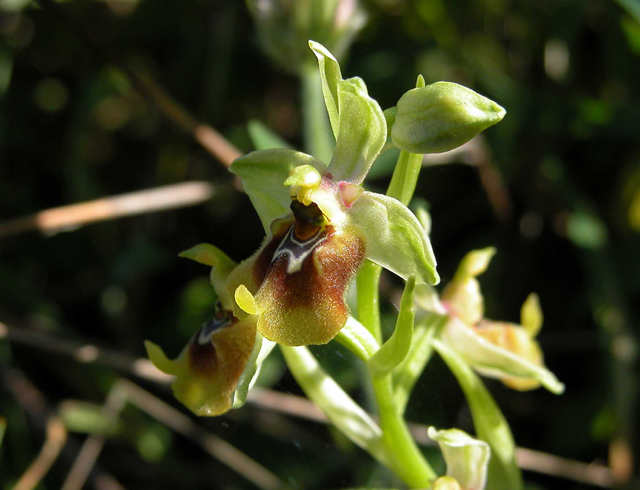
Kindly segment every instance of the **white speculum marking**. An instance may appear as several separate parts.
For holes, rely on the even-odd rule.
[[[286,254],[289,258],[287,268],[287,274],[292,274],[300,270],[303,263],[318,245],[320,245],[326,238],[326,233],[321,229],[312,237],[305,241],[301,241],[296,238],[294,231],[295,225],[292,225],[275,252],[271,261],[271,265],[279,257]]]
[[[230,323],[230,318],[227,316],[220,318],[215,318],[204,324],[202,326],[196,338],[197,345],[206,345],[211,342],[211,337],[213,333],[220,329],[229,325]]]

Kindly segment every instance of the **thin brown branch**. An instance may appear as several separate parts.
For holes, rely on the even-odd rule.
[[[58,338],[54,336],[40,333],[36,331],[24,328],[12,326],[0,322],[0,340],[5,339],[10,342],[70,357],[84,364],[99,363],[110,367],[121,372],[127,373],[141,378],[163,383],[170,381],[171,377],[157,370],[148,359],[134,359],[114,350],[103,348],[90,343],[74,341]]]
[[[131,359],[108,349],[98,348],[92,345],[63,340],[40,334],[35,334],[36,341],[29,338],[35,335],[32,331],[8,326],[0,322],[0,339],[5,338],[14,342],[72,357],[81,362],[98,362],[141,378],[163,383],[169,382],[172,378],[159,372],[147,359]],[[525,470],[588,484],[608,489],[614,485],[610,468],[600,464],[588,464],[525,448],[517,447],[516,458],[520,467]],[[329,423],[327,417],[312,402],[305,398],[261,388],[255,386],[248,394],[247,402],[274,412],[322,423]],[[162,405],[155,406],[167,407],[169,411],[158,412],[163,418],[157,417],[160,421],[169,420],[177,414],[181,416],[172,419],[175,426],[167,424],[179,433],[195,427],[199,431],[203,430],[180,412],[158,400]],[[409,423],[409,429],[418,443],[424,445],[434,445],[427,435],[427,426],[421,424]],[[79,355],[82,351],[91,352],[91,356]]]
[[[196,205],[206,201],[214,194],[214,188],[210,183],[194,181],[160,187],[148,190],[138,191],[76,204],[59,207],[41,211],[31,216],[14,219],[0,224],[0,239],[16,234],[33,230],[38,230],[43,233],[49,235],[62,231],[74,229],[86,224],[129,216],[179,208]]]
[[[200,446],[203,450],[255,484],[263,490],[276,490],[284,487],[283,483],[271,472],[222,439],[208,432],[185,415],[133,383],[121,379],[114,384],[103,407],[103,415],[109,423],[114,423],[128,401],[154,418]],[[80,490],[96,462],[105,442],[104,435],[97,434],[89,437],[83,446],[61,490]]]
[[[65,426],[59,418],[54,416],[49,419],[46,429],[46,437],[42,448],[39,454],[15,485],[13,490],[31,490],[37,487],[58,457],[67,439],[67,432]]]
[[[40,454],[21,479],[19,484],[24,484],[24,488],[33,488],[45,475],[61,451],[64,458],[68,460],[70,455],[77,451],[78,446],[77,442],[67,435],[66,429],[57,415],[50,409],[44,396],[32,382],[19,370],[15,368],[0,368],[0,379],[24,411],[35,421],[37,426],[44,430],[46,437],[46,441]],[[110,474],[97,469],[92,472],[91,479],[95,490],[125,490]],[[63,434],[65,441],[62,442]]]
[[[99,455],[105,443],[105,436],[102,434],[92,434],[87,439],[80,450],[62,487],[62,490],[81,490],[95,465]],[[109,428],[115,423],[122,410],[126,404],[126,394],[121,391],[117,382],[110,391],[102,410],[102,415],[107,423]]]
[[[88,31],[81,23],[77,21],[53,0],[37,0],[41,5],[55,13],[86,45],[104,61],[119,69],[143,97],[156,106],[165,117],[185,132],[192,136],[205,150],[227,167],[243,153],[239,150],[212,127],[198,120],[174,99],[161,87],[151,79],[137,72],[109,52],[102,46],[94,41]]]

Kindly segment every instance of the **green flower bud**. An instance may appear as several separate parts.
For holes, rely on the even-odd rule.
[[[263,47],[272,58],[287,70],[295,72],[299,70],[311,60],[307,47],[307,41],[312,38],[323,44],[340,59],[349,48],[355,36],[365,25],[367,16],[357,0],[247,0],[248,6],[256,22]]]
[[[469,89],[454,83],[438,82],[427,86],[408,91],[400,98],[392,128],[391,137],[394,144],[399,149],[418,154],[439,153],[454,149],[469,141],[483,130],[499,122],[507,113],[501,106]],[[388,116],[393,115],[388,111]]]

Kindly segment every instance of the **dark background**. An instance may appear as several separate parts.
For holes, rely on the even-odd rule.
[[[428,201],[433,220],[432,240],[444,284],[466,251],[494,244],[499,252],[481,280],[489,318],[518,322],[520,304],[532,290],[539,294],[546,321],[539,339],[549,367],[568,387],[560,398],[543,390],[518,394],[489,379],[487,383],[507,416],[519,445],[579,461],[610,464],[622,479],[638,445],[637,361],[640,288],[640,7],[631,0],[516,1],[512,0],[378,0],[365,3],[370,19],[342,64],[344,76],[361,76],[383,109],[393,105],[422,72],[428,83],[443,80],[459,82],[500,103],[508,111],[504,121],[486,132],[483,142],[492,157],[482,164],[462,157],[423,169],[416,195]],[[0,0],[0,223],[49,208],[189,180],[212,182],[214,198],[199,206],[103,222],[47,237],[36,231],[0,237],[0,320],[13,329],[102,346],[131,358],[144,357],[143,339],[152,339],[174,357],[213,308],[206,267],[176,258],[179,252],[203,241],[217,245],[238,261],[250,255],[261,243],[263,231],[247,197],[238,192],[225,168],[136,91],[129,80],[74,32],[74,26],[49,7]],[[193,115],[217,129],[244,152],[252,149],[245,123],[257,118],[296,147],[302,147],[299,80],[266,57],[245,4],[239,1],[76,1],[58,4],[89,33],[93,44],[162,86]],[[167,387],[101,363],[83,364],[43,343],[0,341],[0,413],[10,421],[0,453],[0,488],[9,490],[42,448],[46,415],[56,411],[69,425],[71,441],[38,488],[60,489],[85,435],[101,422],[94,406],[58,405],[71,399],[101,405],[116,379],[125,376],[178,408]],[[394,485],[396,481],[340,435],[318,424],[249,405],[224,417],[195,421],[245,452],[296,489]],[[136,407],[126,407],[96,466],[130,489],[256,488],[241,476]],[[456,382],[439,359],[433,359],[421,379],[408,409],[409,421],[471,430],[470,416]],[[364,404],[368,391],[359,387],[357,361],[333,345],[314,351]],[[276,353],[270,360],[261,384],[296,394],[301,394]],[[525,472],[530,489],[596,488],[579,482]],[[390,176],[387,167],[374,166],[370,187],[384,190]],[[36,389],[47,406],[19,398]],[[382,287],[393,296],[400,284],[386,276]],[[394,306],[386,299],[383,310],[391,315]],[[93,474],[90,487],[100,488]]]

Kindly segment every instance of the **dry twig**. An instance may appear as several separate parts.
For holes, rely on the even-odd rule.
[[[211,184],[204,182],[187,182],[178,184],[160,187],[153,189],[133,192],[99,199],[82,203],[64,206],[41,211],[31,216],[14,219],[0,224],[0,239],[9,236],[32,230],[38,230],[45,234],[50,235],[62,231],[75,229],[85,224],[129,216],[185,207],[199,204],[210,199],[214,193],[214,189]]]
[[[95,42],[84,26],[73,18],[60,6],[52,0],[37,0],[40,4],[53,12],[93,51],[106,62],[119,69],[127,78],[143,97],[158,108],[163,115],[181,129],[192,136],[205,150],[227,167],[238,157],[242,155],[240,151],[212,127],[198,120],[173,98],[161,87],[151,79],[140,74],[110,53],[102,46]]]
[[[116,382],[111,389],[103,408],[103,415],[109,424],[113,424],[128,401],[157,420],[196,443],[209,454],[252,482],[263,490],[276,490],[284,487],[279,478],[262,466],[228,443],[199,426],[188,417],[138,386],[126,380],[121,379]],[[61,490],[80,490],[96,462],[104,444],[105,440],[104,435],[97,434],[89,437],[83,446]]]

